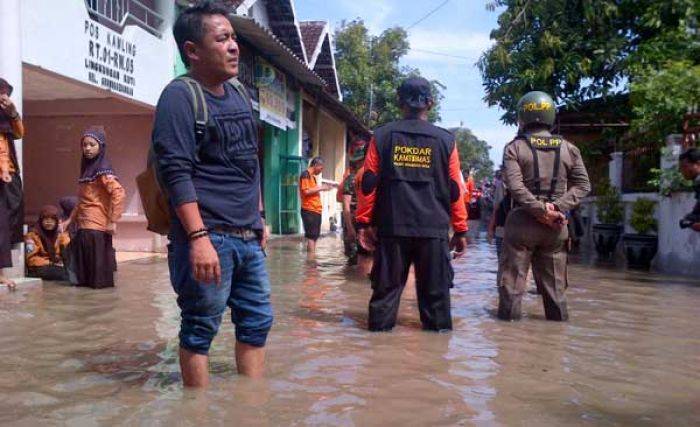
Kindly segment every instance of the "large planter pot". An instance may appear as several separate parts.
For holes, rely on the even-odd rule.
[[[625,234],[623,238],[624,249],[628,267],[634,269],[643,269],[647,270],[651,267],[651,262],[655,256],[658,250],[658,237],[653,235]]]
[[[612,259],[620,239],[623,230],[622,226],[615,224],[595,224],[592,228],[592,233],[596,251],[600,260],[608,261]]]

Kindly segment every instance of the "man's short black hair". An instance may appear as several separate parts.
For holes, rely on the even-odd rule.
[[[13,87],[5,79],[1,78],[0,79],[0,93],[5,93],[9,96],[11,96],[13,91]]]
[[[173,28],[173,34],[182,60],[187,68],[190,64],[183,47],[187,41],[194,43],[200,43],[204,37],[205,31],[203,22],[205,17],[216,15],[222,15],[227,17],[230,12],[227,7],[216,1],[206,0],[200,1],[184,10],[178,17]]]
[[[700,162],[700,148],[690,148],[680,155],[679,160],[682,161],[687,161],[693,163],[695,163]]]
[[[311,160],[310,165],[312,167],[322,165],[324,164],[324,161],[322,157],[318,156],[319,157],[315,157]]]

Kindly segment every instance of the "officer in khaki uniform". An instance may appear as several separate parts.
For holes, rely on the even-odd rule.
[[[540,285],[547,319],[555,321],[568,321],[568,314],[565,293],[567,286],[567,260],[566,243],[568,236],[566,224],[566,212],[576,208],[590,190],[590,181],[579,150],[561,137],[550,133],[555,121],[556,113],[554,102],[550,96],[542,92],[530,92],[521,99],[518,105],[519,134],[504,150],[504,179],[515,205],[508,217],[505,228],[504,245],[498,274],[499,296],[498,318],[505,320],[518,320],[521,316],[521,299],[526,290],[528,269],[531,263],[536,282]]]

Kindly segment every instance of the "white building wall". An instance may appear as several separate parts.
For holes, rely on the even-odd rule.
[[[110,90],[121,95],[151,105],[155,105],[163,88],[172,79],[175,48],[171,37],[168,23],[164,24],[163,37],[159,38],[135,25],[127,25],[121,34],[91,19],[84,1],[62,1],[59,8],[57,0],[22,0],[21,5],[22,35],[22,61],[40,67],[77,81]],[[108,75],[90,68],[93,63],[119,73],[118,80],[114,74]],[[172,11],[165,9],[165,18],[172,18]],[[174,8],[174,2],[168,2],[169,8]],[[115,86],[107,82],[120,84]],[[117,58],[116,64],[112,59]]]
[[[657,202],[655,216],[658,222],[659,249],[657,255],[652,264],[655,270],[666,273],[700,277],[700,234],[688,229],[682,230],[679,226],[679,221],[693,210],[695,203],[694,193],[690,192],[674,193],[669,197],[662,196],[657,193],[634,193],[622,195],[625,216],[624,223],[624,233],[635,233],[630,224],[633,203],[640,198],[646,198]],[[586,223],[584,242],[589,251],[594,251],[592,240],[591,226],[598,223],[594,197],[589,197],[583,201],[580,212]],[[616,255],[617,260],[623,261],[624,255],[621,242]],[[663,167],[674,167],[672,162],[664,161]],[[679,148],[676,152],[680,152]]]
[[[695,201],[693,193],[677,193],[668,198],[663,198],[657,209],[657,214],[661,219],[659,223],[659,251],[654,264],[657,269],[664,272],[695,276],[700,277],[700,234],[689,229],[681,230],[678,221],[692,211]]]

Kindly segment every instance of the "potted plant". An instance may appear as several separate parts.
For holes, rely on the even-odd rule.
[[[593,238],[596,250],[600,260],[611,260],[620,239],[623,229],[621,225],[623,221],[624,217],[623,205],[619,191],[615,188],[606,180],[600,185],[597,197],[596,203],[598,223],[593,225]]]
[[[658,236],[649,233],[657,230],[657,222],[654,216],[655,207],[656,203],[650,199],[640,198],[633,205],[630,220],[630,224],[637,234],[624,234],[623,241],[628,267],[636,269],[649,269],[652,261],[658,250]]]

